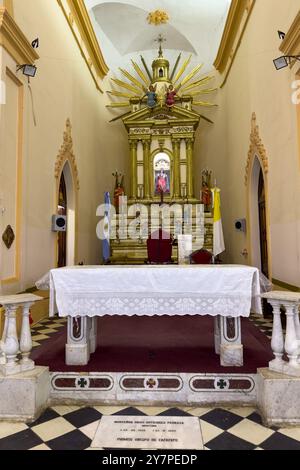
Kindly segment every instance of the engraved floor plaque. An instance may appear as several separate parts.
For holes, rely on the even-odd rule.
[[[153,417],[147,416],[140,416],[136,417],[130,416],[103,416],[101,420],[95,436],[91,446],[92,448],[127,449],[171,449],[194,450],[203,450],[203,445],[199,419],[195,417],[175,417],[157,416]]]

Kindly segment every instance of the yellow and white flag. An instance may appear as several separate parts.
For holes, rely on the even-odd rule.
[[[221,208],[220,189],[216,187],[212,189],[213,201],[213,218],[214,222],[213,227],[213,251],[214,257],[221,253],[225,251],[225,247],[221,215]]]

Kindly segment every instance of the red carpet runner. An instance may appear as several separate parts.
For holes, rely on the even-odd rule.
[[[269,340],[249,319],[242,319],[242,338],[244,346],[244,366],[240,368],[225,368],[220,366],[219,357],[214,353],[213,338],[213,318],[208,316],[162,317],[103,317],[98,319],[98,347],[96,353],[92,355],[88,366],[73,367],[65,365],[65,357],[66,327],[54,334],[33,351],[32,356],[37,365],[49,366],[51,371],[88,372],[146,372],[227,373],[256,373],[257,368],[266,367],[273,357]]]

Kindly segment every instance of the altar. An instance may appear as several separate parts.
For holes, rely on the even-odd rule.
[[[258,268],[234,265],[188,265],[184,266],[170,265],[160,266],[152,265],[150,266],[102,266],[70,267],[51,270],[50,276],[50,316],[54,315],[57,310],[60,317],[68,317],[68,329],[66,349],[66,364],[71,365],[86,365],[96,349],[97,339],[97,317],[109,316],[142,316],[209,315],[214,317],[214,327],[215,353],[220,355],[221,366],[243,366],[243,349],[241,327],[241,317],[249,317],[251,312],[261,313],[259,273]]]

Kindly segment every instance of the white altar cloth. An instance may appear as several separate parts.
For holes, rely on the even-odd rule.
[[[240,317],[249,317],[251,310],[261,314],[259,272],[257,268],[235,265],[166,265],[162,266],[152,265],[145,266],[86,266],[70,267],[51,270],[50,277],[50,315],[54,315],[56,307],[60,316],[64,317],[68,316],[72,317],[85,316],[91,317],[109,315],[143,316],[164,315],[202,315]]]

